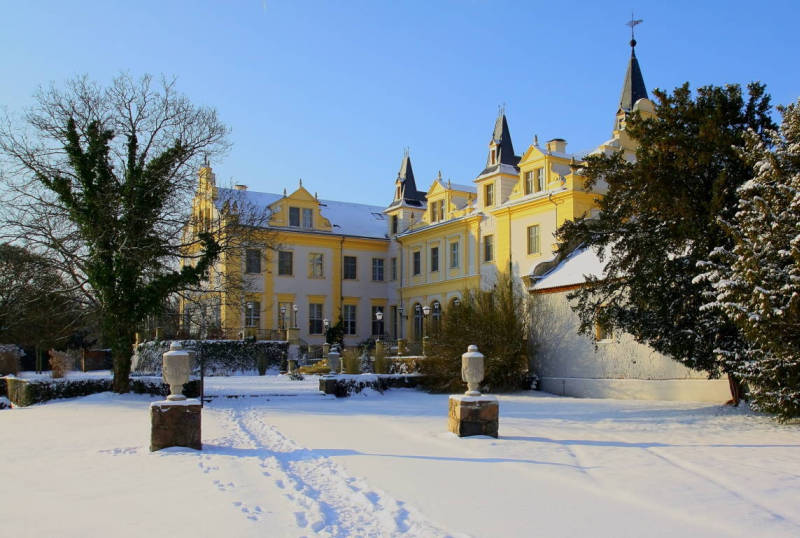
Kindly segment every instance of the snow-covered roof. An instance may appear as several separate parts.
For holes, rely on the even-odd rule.
[[[329,233],[361,237],[378,238],[383,239],[387,237],[387,227],[382,207],[356,203],[327,200],[319,200],[321,214],[330,221],[333,230]],[[257,211],[263,211],[283,197],[279,194],[222,188],[218,188],[218,197],[215,203],[218,210],[222,209],[226,202],[236,201],[240,205],[248,206]]]
[[[464,192],[477,193],[477,188],[473,185],[467,185],[452,183],[452,181],[449,185],[451,190],[460,191]]]
[[[479,175],[475,180],[478,180],[486,176],[495,174],[500,173],[508,175],[519,175],[519,168],[516,166],[505,164],[501,164],[499,165],[495,165],[486,170]]]
[[[571,253],[555,267],[540,277],[530,289],[534,291],[538,291],[569,286],[579,285],[585,283],[588,277],[605,278],[605,263],[601,261],[595,249],[591,247],[578,248]],[[607,260],[610,253],[610,247],[606,247],[604,258]]]
[[[387,238],[387,228],[383,211],[384,207],[347,202],[320,200],[322,215],[330,221],[333,228],[334,233],[354,236],[378,238]]]

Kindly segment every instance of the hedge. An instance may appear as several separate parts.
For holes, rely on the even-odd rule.
[[[12,377],[2,378],[5,383],[8,399],[16,406],[26,406],[47,401],[53,399],[78,397],[112,390],[112,378],[75,379],[31,380]],[[161,378],[149,376],[136,376],[130,378],[131,391],[135,393],[165,396],[170,393],[169,386],[165,384]],[[198,378],[184,385],[183,395],[193,398],[199,397],[201,393],[201,382]]]
[[[284,341],[220,340],[177,340],[187,351],[194,352],[193,373],[199,376],[200,368],[200,357],[202,357],[205,367],[205,375],[233,375],[238,373],[245,374],[257,372],[262,375],[270,367],[285,368],[288,352],[288,342]],[[161,375],[162,355],[169,350],[172,341],[150,341],[139,344],[136,348],[132,361],[132,372],[149,375]]]

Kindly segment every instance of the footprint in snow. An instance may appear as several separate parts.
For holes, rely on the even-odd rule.
[[[296,521],[297,525],[302,528],[305,528],[308,524],[306,516],[304,512],[295,512],[294,514]]]

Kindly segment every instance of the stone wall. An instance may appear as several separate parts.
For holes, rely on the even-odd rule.
[[[709,380],[706,373],[692,370],[644,345],[637,343],[628,333],[616,334],[608,341],[595,343],[591,337],[577,333],[579,320],[570,307],[566,292],[537,295],[535,299],[538,304],[537,320],[534,324],[534,336],[538,346],[531,367],[539,377],[541,390],[558,394],[580,397],[678,400],[723,402],[730,398],[727,379]]]

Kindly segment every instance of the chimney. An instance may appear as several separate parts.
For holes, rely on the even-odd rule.
[[[237,190],[242,191],[246,191],[248,187],[246,186],[248,185],[241,184],[237,184],[233,187]]]
[[[547,151],[553,153],[565,153],[567,144],[566,140],[559,138],[550,139],[546,144]]]

